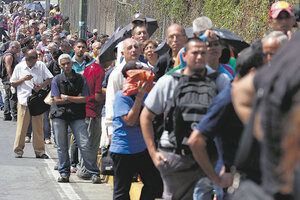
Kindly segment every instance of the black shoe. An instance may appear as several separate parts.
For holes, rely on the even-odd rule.
[[[49,158],[48,155],[44,154],[40,155],[36,155],[36,158],[44,159],[48,159]]]
[[[12,119],[12,117],[4,117],[4,119],[2,120],[7,121],[11,121]]]
[[[93,175],[92,178],[92,183],[95,184],[101,184],[102,183],[101,179],[99,175]]]
[[[69,182],[69,176],[63,175],[62,175],[58,178],[58,182],[62,183],[66,183]]]

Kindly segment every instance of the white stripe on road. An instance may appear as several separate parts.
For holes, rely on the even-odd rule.
[[[58,191],[58,193],[61,197],[61,198],[65,200],[65,199],[74,200],[81,200],[80,196],[79,196],[73,188],[71,184],[67,183],[57,183],[58,187],[59,187],[57,191]],[[44,159],[44,160],[48,167],[46,167],[47,174],[54,177],[54,180],[57,180],[59,176],[58,170],[57,172],[56,170],[55,172],[54,167],[56,163],[48,154],[49,158],[50,159]]]

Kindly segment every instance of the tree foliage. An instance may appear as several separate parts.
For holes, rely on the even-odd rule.
[[[251,42],[258,38],[262,37],[268,29],[269,11],[271,4],[275,2],[275,0],[200,0],[149,0],[145,3],[153,7],[147,14],[147,16],[155,17],[162,26],[163,16],[167,18],[167,25],[174,23],[179,23],[186,27],[192,27],[192,22],[196,17],[204,15],[209,17],[213,22],[213,23],[216,28],[229,29],[243,38],[247,41]],[[300,2],[297,0],[287,0],[293,6]],[[157,32],[161,32],[161,29]],[[160,36],[160,33],[156,34]]]

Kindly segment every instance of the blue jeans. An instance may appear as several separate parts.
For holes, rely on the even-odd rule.
[[[88,128],[89,138],[91,146],[92,150],[93,148],[93,152],[96,156],[98,154],[99,144],[100,146],[101,130],[101,118],[93,117],[86,117],[85,120],[86,123]],[[83,177],[86,172],[85,166],[84,166],[82,157],[80,154],[79,164],[79,168],[77,173],[82,175]]]
[[[49,140],[51,137],[51,129],[50,125],[49,112],[51,110],[48,110],[44,112],[43,115],[43,126],[44,136],[44,140],[48,138]]]
[[[61,175],[65,175],[70,176],[70,160],[68,150],[68,129],[68,124],[71,128],[75,138],[81,154],[82,155],[84,164],[88,173],[92,175],[99,175],[100,171],[97,165],[97,155],[94,155],[93,150],[90,144],[88,135],[87,126],[84,119],[69,121],[57,118],[53,118],[53,125],[55,132],[57,147],[58,157],[59,161],[58,170]]]
[[[4,104],[2,96],[2,92],[0,90],[0,108],[4,108]]]
[[[197,183],[194,189],[193,200],[211,200],[214,194],[214,190],[213,183],[209,178],[205,177],[203,178],[201,178]]]

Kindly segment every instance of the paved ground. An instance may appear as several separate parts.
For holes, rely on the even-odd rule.
[[[16,122],[8,121],[3,121],[3,113],[1,110],[0,115],[0,145],[1,149],[0,154],[0,200],[69,200],[81,200],[79,199],[88,200],[108,200],[112,199],[112,189],[110,185],[105,183],[101,184],[92,184],[90,180],[81,180],[73,173],[70,178],[70,183],[57,183],[57,179],[59,174],[54,168],[55,164],[58,160],[56,150],[52,145],[46,145],[46,151],[51,159],[44,160],[36,159],[33,150],[32,143],[29,143],[25,146],[23,158],[20,159],[14,158],[13,148],[13,144],[15,136],[16,126]]]

